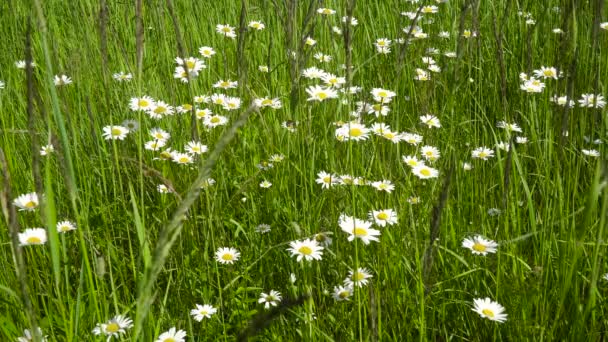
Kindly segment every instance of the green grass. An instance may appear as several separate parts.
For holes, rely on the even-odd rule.
[[[246,32],[243,60],[237,60],[237,42],[214,32],[217,23],[238,27],[241,1],[172,1],[186,56],[198,56],[200,46],[211,46],[218,52],[188,85],[172,78],[178,49],[172,16],[166,0],[143,0],[144,45],[142,69],[137,70],[135,2],[108,1],[107,26],[100,16],[101,0],[59,1],[7,1],[0,5],[0,33],[6,42],[0,54],[0,80],[7,84],[0,92],[0,147],[7,159],[0,188],[0,268],[0,340],[14,340],[36,324],[51,341],[104,341],[91,330],[120,313],[135,321],[122,340],[152,341],[173,326],[186,331],[188,341],[236,340],[252,319],[267,311],[257,302],[262,292],[279,291],[283,297],[304,302],[284,307],[252,340],[268,341],[561,340],[603,340],[607,329],[605,236],[608,199],[605,146],[585,142],[586,136],[606,142],[606,111],[575,106],[568,111],[567,138],[561,135],[563,109],[549,99],[572,91],[574,101],[586,93],[606,94],[608,31],[600,28],[593,42],[597,0],[579,3],[568,17],[570,2],[482,1],[455,0],[438,5],[439,13],[423,15],[421,26],[430,38],[410,41],[399,73],[400,39],[410,20],[399,13],[417,10],[417,5],[397,0],[357,2],[353,12],[360,24],[352,29],[352,85],[362,86],[362,93],[321,102],[307,101],[306,88],[321,81],[299,79],[299,101],[292,103],[285,20],[294,19],[294,49],[312,25],[316,46],[304,50],[303,68],[314,66],[344,77],[345,51],[343,37],[331,32],[346,12],[347,1],[323,1],[321,6],[337,10],[333,16],[314,15],[303,30],[309,1],[300,1],[293,16],[276,12],[272,1],[246,0],[247,20],[261,20],[267,29]],[[364,142],[341,142],[336,139],[334,121],[348,121],[357,101],[372,102],[371,88],[384,88],[397,92],[387,117],[362,116],[365,125],[383,121],[396,131],[422,134],[425,141],[417,148],[405,142],[394,144],[374,135]],[[199,120],[194,128],[187,113],[156,120],[129,109],[129,98],[148,95],[174,106],[193,102],[192,96],[215,93],[241,97],[243,106],[235,112],[208,105],[214,112],[229,117],[229,125],[207,130]],[[341,213],[363,219],[369,211],[392,207],[398,214],[397,225],[382,228],[378,243],[349,242],[337,223]],[[182,152],[194,133],[210,150],[189,167],[155,159],[160,153],[143,149],[150,129],[158,126],[172,134],[167,146]],[[324,249],[322,261],[297,263],[287,250],[289,242],[309,237],[328,231],[334,243]],[[322,188],[315,180],[319,171],[394,182],[393,193],[379,192],[368,186]],[[439,170],[438,179],[420,180],[412,174],[400,156],[418,154],[422,144],[438,147],[442,156],[430,165]],[[559,80],[546,80],[544,92],[532,95],[520,90],[519,74],[552,65],[565,73]],[[330,294],[356,266],[368,268],[374,276],[347,301],[335,301]],[[43,246],[18,247],[11,242],[11,230],[46,226],[50,240]],[[509,318],[503,324],[487,320],[472,311],[473,299],[488,297],[504,306]],[[43,205],[34,212],[17,211],[18,227],[9,223],[13,198],[36,190],[44,194]],[[27,22],[32,21],[33,84],[33,110],[29,116],[26,72],[13,64],[26,57]],[[440,213],[438,240],[433,243],[431,265],[423,260],[444,181],[453,166],[447,199]],[[515,144],[511,154],[493,147],[510,137],[495,124],[502,120],[520,125],[528,144]],[[461,246],[463,239],[478,234],[500,243],[496,254],[477,256]],[[128,119],[138,120],[140,128],[122,140],[103,140],[103,128]],[[428,48],[441,50],[434,58],[442,69],[427,82],[413,80]],[[284,108],[246,112],[253,98],[280,97]],[[504,100],[493,23],[493,12],[501,31],[506,84]],[[247,66],[247,83],[226,91],[211,88],[220,79],[239,80],[238,65]],[[219,247],[235,247],[242,255],[234,265],[222,265],[214,259]],[[196,322],[189,313],[197,304],[211,304],[219,311],[209,319]],[[495,149],[496,156],[485,161],[471,159],[472,150],[482,145]],[[377,54],[373,44],[378,37],[394,40],[391,54]],[[435,113],[443,127],[430,129],[420,124],[419,115]],[[284,154],[285,160],[264,171],[255,167],[273,154]],[[64,219],[77,223],[77,231],[56,234],[55,223]],[[465,30],[480,25],[478,38],[459,38],[462,14]],[[75,83],[55,88],[51,80],[56,73],[69,75]],[[115,82],[111,74],[122,71],[134,74],[131,82]],[[52,142],[57,152],[33,158],[41,146]],[[318,51],[333,56],[331,63],[319,63],[311,56]],[[290,133],[280,125],[287,120],[299,121],[297,133]],[[517,11],[530,12],[537,24],[528,26]],[[158,184],[171,185],[178,194],[159,194]],[[271,232],[262,235],[254,230],[261,223],[272,225]],[[217,183],[201,190],[200,183],[210,175]],[[101,26],[107,34],[107,56],[103,56]],[[598,149],[599,158],[583,155],[581,149]],[[608,6],[602,6],[598,23],[608,20]],[[230,127],[245,113],[243,127]],[[264,179],[273,183],[268,190],[258,186]],[[259,65],[269,65],[271,73],[258,72]],[[438,38],[440,31],[450,31],[450,39]],[[501,209],[500,216],[488,215],[490,208]],[[463,170],[463,161],[474,165],[471,171]],[[442,54],[459,51],[457,59]],[[419,196],[418,205],[407,201]],[[551,32],[560,26],[565,34]]]

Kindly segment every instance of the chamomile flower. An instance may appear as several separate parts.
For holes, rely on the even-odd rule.
[[[479,147],[472,151],[472,158],[475,159],[487,160],[489,158],[494,157],[494,151],[484,146],[485,147]]]
[[[212,47],[204,46],[200,48],[199,47],[199,52],[203,58],[210,58],[217,53],[215,51]]]
[[[421,149],[421,153],[422,157],[428,161],[434,161],[440,158],[440,154],[439,150],[435,147],[431,146],[423,146]]]
[[[1,80],[0,81],[0,90],[4,89],[5,87],[5,82]]]
[[[306,91],[309,95],[308,101],[317,101],[321,102],[327,99],[338,98],[338,92],[334,89],[330,87],[312,86],[306,89]]]
[[[249,21],[248,27],[259,31],[263,30],[265,28],[265,24],[259,21],[251,21],[250,23]]]
[[[411,145],[417,146],[419,144],[423,141],[423,137],[420,135],[412,133],[403,133],[402,136],[402,140],[406,142]]]
[[[498,303],[493,301],[489,298],[481,299],[483,298],[478,298],[473,301],[474,306],[472,310],[479,314],[482,318],[486,318],[490,320],[499,322],[501,323],[507,320],[507,315],[503,306]]]
[[[208,151],[208,147],[197,141],[191,141],[186,145],[185,149],[187,153],[198,155],[205,153]]]
[[[200,322],[201,321],[205,318],[209,318],[217,312],[217,309],[210,305],[206,304],[204,305],[196,304],[196,308],[191,310],[190,313],[196,321]]]
[[[370,129],[366,127],[362,124],[354,122],[349,122],[351,123],[347,123],[336,129],[335,135],[339,141],[350,141],[348,140],[357,141],[363,141],[368,139],[369,135]]]
[[[49,155],[55,151],[54,146],[51,144],[47,144],[49,145],[42,146],[40,151],[39,152],[41,156],[45,156]]]
[[[402,156],[402,158],[403,162],[412,168],[422,165],[424,165],[424,161],[423,160],[419,160],[416,156],[408,155],[410,156]]]
[[[15,62],[15,66],[19,69],[25,69],[26,67],[26,63],[28,63],[24,60],[20,60]],[[31,67],[33,68],[37,66],[37,64],[33,61],[31,61],[30,64]]]
[[[366,286],[372,276],[368,269],[364,268],[359,268],[355,271],[351,270],[348,277],[344,280],[344,284],[348,287],[352,288],[357,287],[361,287]]]
[[[375,188],[376,190],[380,191],[384,191],[390,193],[395,189],[395,187],[390,180],[383,180],[381,181],[375,181],[371,183],[371,186]]]
[[[488,240],[479,235],[477,235],[472,238],[466,238],[463,240],[462,247],[470,249],[473,254],[482,255],[484,256],[489,253],[496,253],[498,245],[497,243],[491,240]]]
[[[593,94],[582,94],[580,99],[578,100],[579,104],[581,107],[592,108],[603,108],[606,104],[606,102],[603,96],[598,94],[597,95]]]
[[[149,134],[156,140],[169,140],[171,136],[170,133],[160,128],[154,128],[150,130]]]
[[[323,189],[327,189],[334,185],[338,184],[339,183],[339,179],[336,175],[328,173],[324,171],[321,171],[317,174],[318,178],[314,181],[318,184],[321,184]]]
[[[500,121],[497,123],[497,127],[500,128],[504,129],[508,132],[522,132],[521,128],[516,124],[514,123],[508,123],[504,121]]]
[[[148,141],[144,144],[144,148],[147,150],[153,151],[157,151],[163,148],[166,144],[166,140],[162,140],[164,139],[156,140],[157,139],[149,141]]]
[[[258,233],[263,234],[267,233],[271,231],[271,226],[267,224],[260,224],[255,227],[255,231]]]
[[[366,245],[370,243],[370,241],[379,241],[378,236],[380,235],[380,231],[371,228],[372,223],[368,221],[362,220],[352,217],[345,215],[341,215],[338,223],[341,229],[345,232],[349,234],[348,241],[352,241],[356,238],[359,238]]]
[[[218,24],[216,27],[216,32],[223,35],[228,38],[235,39],[236,35],[235,28],[228,25],[222,24]]]
[[[272,185],[272,183],[266,180],[264,180],[258,185],[262,188],[267,189],[271,187]]]
[[[238,81],[224,80],[220,80],[217,82],[212,86],[213,88],[230,89],[236,88],[238,85]]]
[[[311,68],[304,69],[302,73],[302,77],[309,79],[321,79],[326,73],[326,72],[322,70],[315,67],[309,67]]]
[[[175,163],[180,164],[190,164],[194,162],[193,158],[190,154],[186,153],[174,152],[172,155],[172,159]]]
[[[167,331],[161,334],[155,342],[184,342],[186,341],[185,337],[187,336],[186,331],[182,330],[177,330],[174,326]]]
[[[13,202],[14,205],[19,208],[19,211],[33,211],[38,207],[39,203],[39,201],[38,196],[36,192],[32,192],[32,193],[23,194],[14,199]]]
[[[54,78],[54,82],[55,86],[60,86],[67,85],[72,83],[72,79],[69,77],[65,75],[55,75]]]
[[[542,66],[541,69],[535,70],[533,72],[536,77],[541,78],[548,79],[546,78],[558,79],[558,73],[555,67],[546,67]]]
[[[278,109],[282,107],[282,103],[281,103],[280,99],[276,98],[273,99],[268,97],[263,97],[265,98],[259,98],[254,100],[254,102],[255,106],[261,108],[265,107],[269,107],[274,109]]]
[[[229,248],[221,247],[216,251],[215,256],[216,260],[221,263],[224,264],[232,264],[239,259],[240,255],[240,251],[239,253],[235,248]]]
[[[371,92],[371,94],[376,102],[387,103],[391,102],[392,100],[396,95],[396,93],[390,90],[379,88],[373,88]]]
[[[353,292],[353,288],[347,285],[346,286],[338,285],[340,286],[335,286],[333,291],[332,296],[336,301],[346,301],[350,299],[351,296],[352,298]]]
[[[126,127],[129,131],[130,132],[134,132],[138,130],[139,129],[139,125],[138,121],[131,119],[126,119],[128,120],[124,120],[121,124],[121,126]]]
[[[306,239],[301,241],[294,241],[290,242],[290,248],[287,249],[287,251],[291,252],[292,256],[295,256],[298,262],[302,261],[303,259],[307,261],[316,260],[321,260],[322,258],[324,248],[318,244],[316,240],[310,239]]]
[[[259,71],[263,73],[267,73],[271,70],[270,69],[267,65],[261,65],[259,66],[258,67],[258,71]]]
[[[157,191],[161,194],[166,194],[170,192],[170,189],[164,184],[159,184],[157,187]]]
[[[33,342],[34,340],[34,335],[30,330],[26,329],[24,331],[24,336],[20,337],[17,338],[17,342]],[[38,334],[41,338],[41,342],[46,342],[48,341],[47,336],[44,335],[42,331],[38,326],[36,329]]]
[[[104,323],[98,323],[96,327],[92,331],[94,335],[103,335],[108,336],[108,342],[112,336],[117,338],[121,335],[125,334],[127,330],[133,326],[133,323],[131,319],[125,316],[118,315]]]
[[[125,127],[117,125],[113,126],[105,126],[103,129],[103,137],[107,140],[124,140],[129,132],[129,130]]]
[[[232,110],[236,110],[240,108],[241,106],[241,99],[236,97],[226,97],[225,99],[225,103],[221,106],[226,110],[230,111]]]
[[[428,127],[430,128],[434,127],[436,128],[440,128],[441,126],[439,119],[435,116],[431,114],[427,114],[429,115],[424,115],[420,117],[420,121]]]
[[[57,223],[56,228],[59,233],[65,233],[71,231],[76,230],[76,228],[75,224],[70,221],[69,221],[65,220],[67,221],[62,221]]]
[[[269,309],[272,306],[277,306],[277,304],[282,300],[280,292],[273,290],[271,290],[268,294],[264,293],[260,293],[260,298],[258,299],[258,303],[263,304],[264,304],[265,309]]]
[[[113,79],[119,82],[127,82],[131,81],[133,77],[131,73],[125,73],[121,71],[122,72],[114,73],[113,75]]]
[[[164,117],[164,116],[168,116],[173,115],[175,111],[174,107],[173,107],[162,101],[158,101],[145,112],[152,118],[155,119],[160,119]]]
[[[131,97],[129,106],[132,111],[146,111],[153,107],[155,103],[154,99],[148,96],[144,96],[140,98],[132,98]]]
[[[384,227],[388,225],[395,225],[398,221],[397,217],[397,213],[392,209],[382,209],[377,211],[375,210],[370,211],[368,214],[369,219],[374,221],[375,224],[381,227]]]
[[[46,243],[47,239],[47,231],[43,228],[28,228],[23,232],[18,234],[18,238],[21,246],[34,245],[42,245]]]
[[[332,9],[328,8],[321,8],[317,9],[317,11],[318,14],[327,15],[332,15],[336,13],[336,11]]]
[[[581,150],[581,151],[584,155],[592,157],[599,157],[600,155],[599,151],[594,149],[588,149],[590,150],[584,149]]]
[[[412,168],[412,173],[419,178],[422,179],[437,178],[439,174],[438,170],[423,164],[419,165]]]

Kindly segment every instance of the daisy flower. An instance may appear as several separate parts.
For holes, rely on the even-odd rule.
[[[345,124],[340,127],[336,129],[335,136],[341,141],[347,141],[351,140],[355,141],[359,141],[368,140],[369,136],[370,129],[359,123],[352,122]]]
[[[326,8],[321,8],[317,9],[317,11],[318,14],[327,15],[332,15],[336,13],[336,11],[332,9]]]
[[[390,180],[383,180],[381,181],[376,181],[371,183],[371,186],[375,188],[376,190],[380,191],[384,191],[390,193],[395,189],[395,187]]]
[[[324,171],[321,171],[317,174],[318,178],[314,181],[318,184],[321,184],[323,189],[327,189],[334,185],[338,184],[339,182],[339,178],[335,175],[328,173]]]
[[[403,133],[402,138],[402,140],[406,142],[411,145],[417,146],[418,144],[422,142],[423,138],[421,135],[410,133]]]
[[[536,77],[541,78],[548,79],[546,78],[558,79],[558,73],[555,67],[546,67],[542,66],[541,69],[535,70],[533,72]]]
[[[473,254],[482,255],[484,256],[489,253],[496,253],[498,245],[497,243],[491,240],[485,240],[481,235],[477,235],[472,238],[466,238],[463,240],[462,247],[470,249]]]
[[[393,225],[397,223],[397,213],[392,209],[382,209],[377,211],[373,210],[368,213],[369,219],[374,221],[375,224],[381,227],[384,227],[388,225]]]
[[[373,88],[371,92],[371,94],[376,102],[387,103],[392,101],[392,98],[396,96],[396,93],[392,91],[380,88]]]
[[[199,53],[205,58],[210,58],[217,53],[215,51],[212,47],[204,46],[200,48],[199,49]]]
[[[582,149],[581,151],[584,155],[592,157],[599,157],[600,155],[599,151],[594,149],[586,150],[588,149]]]
[[[249,21],[248,27],[259,31],[263,30],[265,27],[265,26],[262,22],[258,21],[251,21],[250,23]]]
[[[162,194],[166,194],[170,192],[169,188],[164,184],[159,184],[157,187],[157,191]]]
[[[56,228],[59,233],[65,233],[69,231],[76,230],[76,228],[75,224],[71,222],[66,220],[67,221],[62,221],[57,223]]]
[[[177,330],[174,326],[167,331],[161,334],[155,342],[186,342],[185,337],[187,336],[186,331],[182,330]]]
[[[193,157],[189,154],[185,153],[176,152],[172,154],[172,159],[175,163],[180,164],[190,164],[194,162],[194,161]]]
[[[338,92],[334,89],[330,87],[313,86],[306,88],[306,92],[310,95],[307,101],[317,101],[321,102],[327,99],[336,98],[338,97]]]
[[[349,271],[349,276],[344,280],[344,284],[348,287],[352,288],[357,287],[362,287],[366,285],[372,276],[369,271],[365,268],[359,268],[355,271]]]
[[[424,115],[420,117],[420,121],[424,124],[428,126],[430,128],[434,127],[438,128],[442,127],[441,126],[439,119],[436,116],[432,115],[428,114],[430,115]]]
[[[216,27],[216,32],[225,36],[226,37],[234,39],[236,38],[235,28],[228,25],[218,24]]]
[[[126,75],[123,71],[116,73],[113,74],[113,79],[119,82],[126,82],[131,81],[133,77],[132,74],[128,73]]]
[[[271,231],[271,226],[267,224],[260,224],[255,227],[255,231],[258,233],[263,234],[267,233]]]
[[[13,202],[14,205],[19,208],[20,211],[33,211],[38,207],[39,203],[39,201],[38,196],[36,192],[32,192],[32,193],[23,194],[14,199]]]
[[[129,131],[130,132],[134,132],[138,130],[139,129],[139,125],[138,121],[131,119],[126,119],[128,120],[124,120],[121,124],[121,126],[126,127]]]
[[[210,305],[206,304],[204,305],[196,304],[196,308],[191,310],[190,313],[196,321],[200,322],[201,321],[205,318],[211,318],[211,316],[217,312],[217,309]]]
[[[421,153],[422,157],[428,161],[433,161],[437,160],[440,156],[440,152],[439,151],[436,147],[430,146],[426,145],[428,146],[423,146],[421,149]]]
[[[282,300],[280,292],[273,290],[271,290],[268,294],[264,293],[261,293],[258,303],[263,304],[264,304],[265,309],[269,309],[272,306],[277,306],[277,304]]]
[[[131,97],[129,106],[132,111],[140,111],[140,110],[144,111],[148,110],[154,106],[155,100],[148,96],[144,96],[140,98],[132,98]]]
[[[504,121],[500,121],[497,123],[497,127],[500,128],[504,129],[508,132],[522,132],[521,128],[516,124],[514,123],[508,123]]]
[[[507,320],[507,315],[503,306],[498,303],[493,301],[489,298],[486,297],[485,299],[478,298],[473,300],[474,306],[472,310],[478,313],[481,317],[486,318],[490,320],[499,322],[501,323]]]
[[[380,240],[376,237],[380,235],[380,231],[370,228],[372,224],[371,222],[344,215],[341,215],[338,223],[341,229],[345,232],[349,234],[348,241],[352,241],[356,238],[361,239],[363,243],[367,245],[372,241],[378,241]]]
[[[307,261],[316,260],[321,260],[323,252],[324,247],[318,245],[317,240],[307,239],[302,241],[294,241],[290,242],[290,247],[286,250],[292,253],[292,256],[296,256],[296,259],[299,263],[303,258]]]
[[[103,137],[107,140],[124,140],[129,132],[129,130],[125,127],[117,125],[113,126],[105,126],[103,129]]]
[[[419,166],[424,165],[424,161],[420,160],[415,156],[410,155],[408,156],[402,156],[402,158],[403,162],[412,168]]]
[[[24,332],[24,336],[20,337],[17,338],[17,342],[30,342],[34,341],[34,337],[31,331],[25,328]],[[42,331],[38,326],[36,329],[38,334],[41,338],[41,342],[47,342],[48,340],[46,335],[45,337]]]
[[[232,264],[239,259],[240,255],[240,253],[234,248],[229,248],[224,247],[220,248],[216,251],[215,256],[217,261],[223,264]]]
[[[161,140],[163,139],[159,140],[155,140],[149,141],[145,143],[144,147],[146,150],[157,151],[164,147],[166,144],[166,140]]]
[[[272,183],[266,180],[264,180],[258,185],[262,188],[266,189],[271,187],[272,185]]]
[[[439,173],[438,170],[422,164],[423,165],[419,165],[412,168],[412,173],[421,179],[437,178]]]
[[[206,127],[210,128],[214,128],[220,126],[226,125],[228,122],[228,118],[224,116],[215,114],[217,115],[205,116],[203,123]]]
[[[484,146],[485,147],[480,147],[472,151],[472,158],[475,159],[479,159],[486,160],[489,158],[494,157],[494,151]]]
[[[49,145],[42,146],[40,152],[39,152],[41,156],[46,156],[54,152],[55,150],[53,145],[51,144],[47,144]]]
[[[236,88],[238,85],[238,81],[224,80],[220,80],[217,82],[212,86],[213,88],[230,89]]]
[[[55,86],[61,86],[71,84],[72,82],[71,78],[65,75],[55,75],[54,78],[54,82]]]
[[[28,228],[22,233],[18,233],[18,238],[21,246],[34,245],[42,245],[46,243],[47,239],[47,231],[43,228]]]
[[[96,327],[92,331],[94,335],[104,335],[108,337],[108,341],[112,337],[118,337],[126,333],[126,330],[132,328],[133,324],[132,320],[127,317],[120,315],[115,316],[115,317],[104,323],[98,323]]]
[[[337,301],[346,301],[350,299],[351,296],[352,298],[353,292],[353,288],[349,286],[345,286],[339,285],[340,286],[335,286],[333,292],[332,297]]]
[[[5,82],[1,80],[0,81],[0,90],[5,88]]]
[[[578,100],[579,104],[582,107],[593,108],[603,108],[606,104],[606,102],[603,96],[598,94],[599,95],[591,94],[582,94],[580,100]]]
[[[191,141],[186,145],[185,149],[187,153],[199,155],[200,154],[206,153],[208,151],[208,147],[197,141]]]

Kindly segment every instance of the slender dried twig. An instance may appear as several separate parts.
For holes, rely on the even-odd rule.
[[[143,5],[142,0],[136,0],[136,6],[135,10],[136,16],[135,15],[136,21],[136,67],[138,74],[138,79],[141,79],[143,68],[143,50],[144,38],[143,15]]]
[[[246,21],[247,15],[247,7],[246,0],[241,0],[241,9],[240,13],[237,48],[236,59],[237,69],[239,80],[239,87],[242,93],[246,87],[247,79],[247,63],[244,54],[246,40],[247,34],[247,25]]]

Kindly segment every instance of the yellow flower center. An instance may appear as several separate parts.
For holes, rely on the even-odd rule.
[[[186,163],[190,161],[190,158],[186,157],[180,157],[179,160],[180,163]]]
[[[429,177],[431,175],[431,171],[428,169],[422,169],[421,171],[420,169],[420,174],[422,174],[424,176]]]
[[[164,338],[163,342],[175,342],[177,341],[173,338],[170,337],[165,339]]]
[[[485,315],[492,318],[495,316],[493,311],[492,311],[489,309],[484,309],[483,308],[482,313]]]
[[[382,190],[387,189],[387,185],[385,184],[380,184],[379,187],[379,189],[384,189]]]
[[[120,330],[120,325],[114,321],[106,326],[106,331],[110,333],[115,333]]]
[[[264,106],[270,105],[272,104],[272,100],[270,99],[265,99],[262,101],[262,105],[266,105]]]
[[[158,114],[162,114],[166,112],[167,110],[167,108],[165,107],[159,106],[154,109],[154,112]]]
[[[433,8],[429,7],[424,7],[423,10],[424,13],[431,13],[433,12]]]
[[[323,178],[323,182],[326,183],[331,183],[331,177],[329,176],[327,176]]]
[[[31,237],[30,237],[25,241],[29,244],[40,244],[42,242],[40,238],[33,236]]]
[[[368,234],[367,229],[358,227],[357,226],[354,230],[354,235],[357,236],[367,236]]]
[[[145,107],[149,106],[149,102],[148,101],[144,99],[140,99],[138,102],[138,106],[141,107]]]
[[[221,120],[217,117],[214,117],[210,119],[210,122],[213,123],[219,123],[220,121]]]
[[[208,315],[208,311],[206,310],[201,310],[199,313],[199,314],[204,316],[207,315]]]
[[[318,234],[315,236],[315,240],[318,242],[323,242],[328,238],[323,234]]]
[[[550,77],[554,76],[554,72],[553,71],[549,69],[550,70],[544,70],[543,72],[544,76]]]
[[[221,30],[225,33],[229,33],[231,31],[229,27],[223,27]]]
[[[331,14],[331,10],[326,8],[326,9],[323,10],[323,14],[327,14],[325,15]]]
[[[342,291],[337,295],[342,299],[343,299],[347,298],[350,294],[350,292],[348,291]]]
[[[386,45],[386,42],[384,41],[379,41],[378,40],[377,45],[383,47]]]
[[[387,97],[388,95],[388,93],[384,91],[380,91],[379,93],[378,91],[378,96],[381,97]]]
[[[182,104],[183,109],[187,111],[190,111],[192,109],[192,105],[188,104],[184,104],[183,106]]]
[[[33,201],[28,201],[28,202],[24,204],[24,208],[25,207],[29,209],[35,208],[37,204]]]
[[[323,92],[319,92],[317,95],[319,99],[323,100],[327,98],[328,96],[327,94]]]
[[[484,245],[478,242],[476,242],[472,247],[472,249],[478,252],[482,252],[486,251],[487,247]]]
[[[391,132],[386,132],[388,133],[384,133],[383,136],[388,139],[392,139],[395,138],[395,134]]]
[[[188,70],[193,70],[195,67],[195,62],[190,60],[186,62],[186,63]]]
[[[237,104],[236,106],[236,103],[230,103],[227,105],[231,108],[236,108]]]
[[[160,157],[163,159],[170,159],[171,157],[171,153],[164,151],[162,153],[161,151]]]
[[[373,110],[378,112],[382,110],[382,105],[380,104],[376,104],[372,106],[372,108]]]
[[[376,218],[380,220],[386,220],[390,217],[389,216],[387,213],[383,212],[380,212],[382,213],[377,214]]]
[[[234,258],[234,256],[233,255],[229,253],[226,253],[221,256],[222,260],[229,261],[233,260]]]
[[[414,167],[412,166],[417,166],[418,164],[419,163],[415,160],[411,160],[407,161],[407,163],[408,165]]]
[[[63,225],[59,227],[59,229],[61,232],[65,232],[70,230],[70,227],[66,225]]]
[[[361,281],[361,280],[365,279],[365,275],[361,272],[355,272],[352,277],[353,280],[357,282]]]
[[[124,132],[121,129],[117,128],[112,128],[111,131],[111,135],[114,136],[119,136]]]
[[[358,137],[363,135],[363,131],[359,128],[355,127],[356,128],[350,128],[349,133],[350,136],[353,137]]]
[[[479,158],[485,158],[488,154],[485,152],[480,152],[479,154]]]
[[[225,88],[226,87],[230,86],[230,83],[226,81],[222,82],[221,82],[220,86]]]
[[[307,246],[303,246],[298,249],[298,252],[304,255],[311,255],[313,252],[311,248]]]

